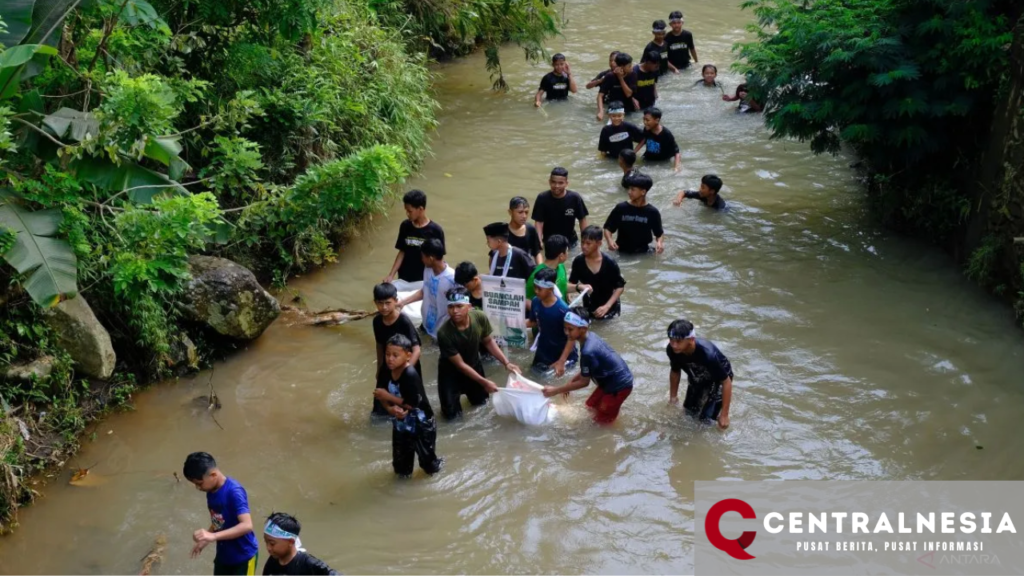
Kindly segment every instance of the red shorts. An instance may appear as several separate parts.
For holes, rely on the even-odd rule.
[[[615,393],[606,393],[600,388],[596,389],[586,402],[587,407],[593,409],[595,413],[593,418],[596,423],[601,424],[610,424],[615,421],[619,413],[621,406],[625,400],[631,393],[632,386]]]

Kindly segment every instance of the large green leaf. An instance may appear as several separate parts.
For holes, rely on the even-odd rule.
[[[32,17],[35,0],[3,0],[0,4],[0,15],[7,28],[5,32],[0,33],[0,44],[8,48],[18,45],[28,33],[32,25]]]
[[[44,126],[50,129],[58,138],[62,138],[70,132],[70,138],[77,143],[85,140],[88,135],[96,136],[99,132],[99,120],[91,113],[79,111],[68,107],[64,107],[43,118],[42,122]]]
[[[188,164],[178,157],[183,148],[179,143],[180,137],[151,137],[147,137],[146,144],[143,151],[144,156],[168,166],[170,179],[178,180],[183,176],[185,171],[189,168]]]
[[[151,204],[154,196],[163,193],[186,194],[187,190],[183,186],[164,175],[141,166],[134,162],[124,161],[119,165],[104,158],[87,158],[73,163],[73,169],[80,180],[84,180],[110,192],[120,192],[129,189],[128,196],[134,203]]]
[[[155,29],[163,29],[169,32],[169,28],[165,22],[159,15],[154,7],[144,0],[127,0],[121,13],[121,19],[132,26],[145,25]],[[120,5],[121,0],[113,0]]]
[[[29,61],[37,53],[44,54],[52,56],[57,54],[57,50],[53,47],[42,44],[24,44],[7,49],[2,53],[0,53],[0,68],[7,68],[19,66]]]
[[[22,286],[38,305],[45,307],[51,307],[77,294],[77,260],[71,248],[65,241],[55,238],[63,217],[61,211],[53,209],[31,212],[14,203],[16,198],[10,190],[0,189],[0,225],[16,233],[13,247],[3,255],[4,259],[21,274],[28,274]]]

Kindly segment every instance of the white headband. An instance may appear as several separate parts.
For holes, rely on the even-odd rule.
[[[608,112],[610,114],[624,114],[626,109],[622,108],[615,108],[613,109],[609,109]]]
[[[571,312],[567,312],[564,318],[564,322],[576,327],[585,328],[589,327],[590,323],[578,315],[570,311]]]
[[[548,281],[535,279],[534,283],[535,287],[538,287],[548,289],[552,289],[555,287],[555,283]]]

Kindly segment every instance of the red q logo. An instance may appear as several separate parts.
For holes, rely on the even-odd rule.
[[[745,519],[755,519],[756,515],[752,507],[744,501],[737,499],[725,499],[714,504],[710,509],[705,520],[705,531],[708,539],[712,545],[736,559],[743,560],[748,560],[756,558],[744,550],[752,544],[756,535],[756,531],[744,531],[738,539],[728,539],[722,535],[719,524],[722,516],[728,512],[737,512]]]

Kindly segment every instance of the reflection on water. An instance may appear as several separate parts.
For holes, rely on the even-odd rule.
[[[247,487],[256,519],[280,509],[298,515],[309,550],[347,573],[685,573],[691,571],[693,481],[713,479],[1022,479],[1024,465],[1011,446],[1024,412],[1020,337],[1003,309],[966,283],[940,254],[881,233],[867,217],[847,158],[816,158],[800,143],[770,141],[757,116],[737,116],[716,90],[687,89],[700,74],[693,69],[660,85],[664,122],[679,138],[685,162],[677,176],[666,165],[646,168],[656,181],[649,200],[662,210],[668,239],[665,255],[620,259],[627,284],[623,317],[598,329],[629,363],[638,381],[615,428],[593,428],[582,411],[580,392],[568,418],[553,428],[531,429],[495,418],[489,409],[468,411],[465,421],[439,426],[438,451],[448,462],[438,477],[396,482],[390,466],[390,426],[369,424],[374,348],[369,320],[335,328],[273,327],[248,350],[217,366],[211,378],[225,407],[216,415],[222,429],[191,399],[208,391],[209,372],[140,394],[137,410],[101,423],[78,461],[109,481],[88,489],[51,485],[37,505],[23,511],[20,531],[0,543],[0,570],[10,573],[132,573],[160,533],[170,541],[160,573],[209,573],[213,549],[197,562],[188,559],[191,532],[209,523],[202,494],[172,477],[189,451],[208,450]],[[504,218],[509,197],[540,193],[552,165],[564,165],[598,223],[624,196],[615,164],[597,158],[593,91],[536,111],[530,101],[545,67],[525,65],[512,47],[503,55],[511,92],[493,95],[480,55],[442,67],[437,90],[444,107],[431,161],[410,185],[429,192],[428,214],[446,228],[452,264],[467,258],[484,263],[482,224]],[[729,432],[697,426],[669,407],[664,330],[670,319],[685,314],[731,358],[737,376]],[[566,3],[566,35],[550,47],[565,53],[581,80],[603,69],[610,49],[643,48],[651,22],[678,6],[666,0]],[[402,207],[368,224],[334,266],[291,283],[316,308],[371,306],[371,286],[388,272]],[[711,0],[687,2],[687,26],[694,32],[701,61],[718,63],[728,92],[741,80],[726,69],[749,15]],[[708,171],[723,177],[730,214],[713,213],[692,202],[672,208],[675,190],[695,187]],[[423,362],[428,390],[436,409],[436,350],[427,350]]]

